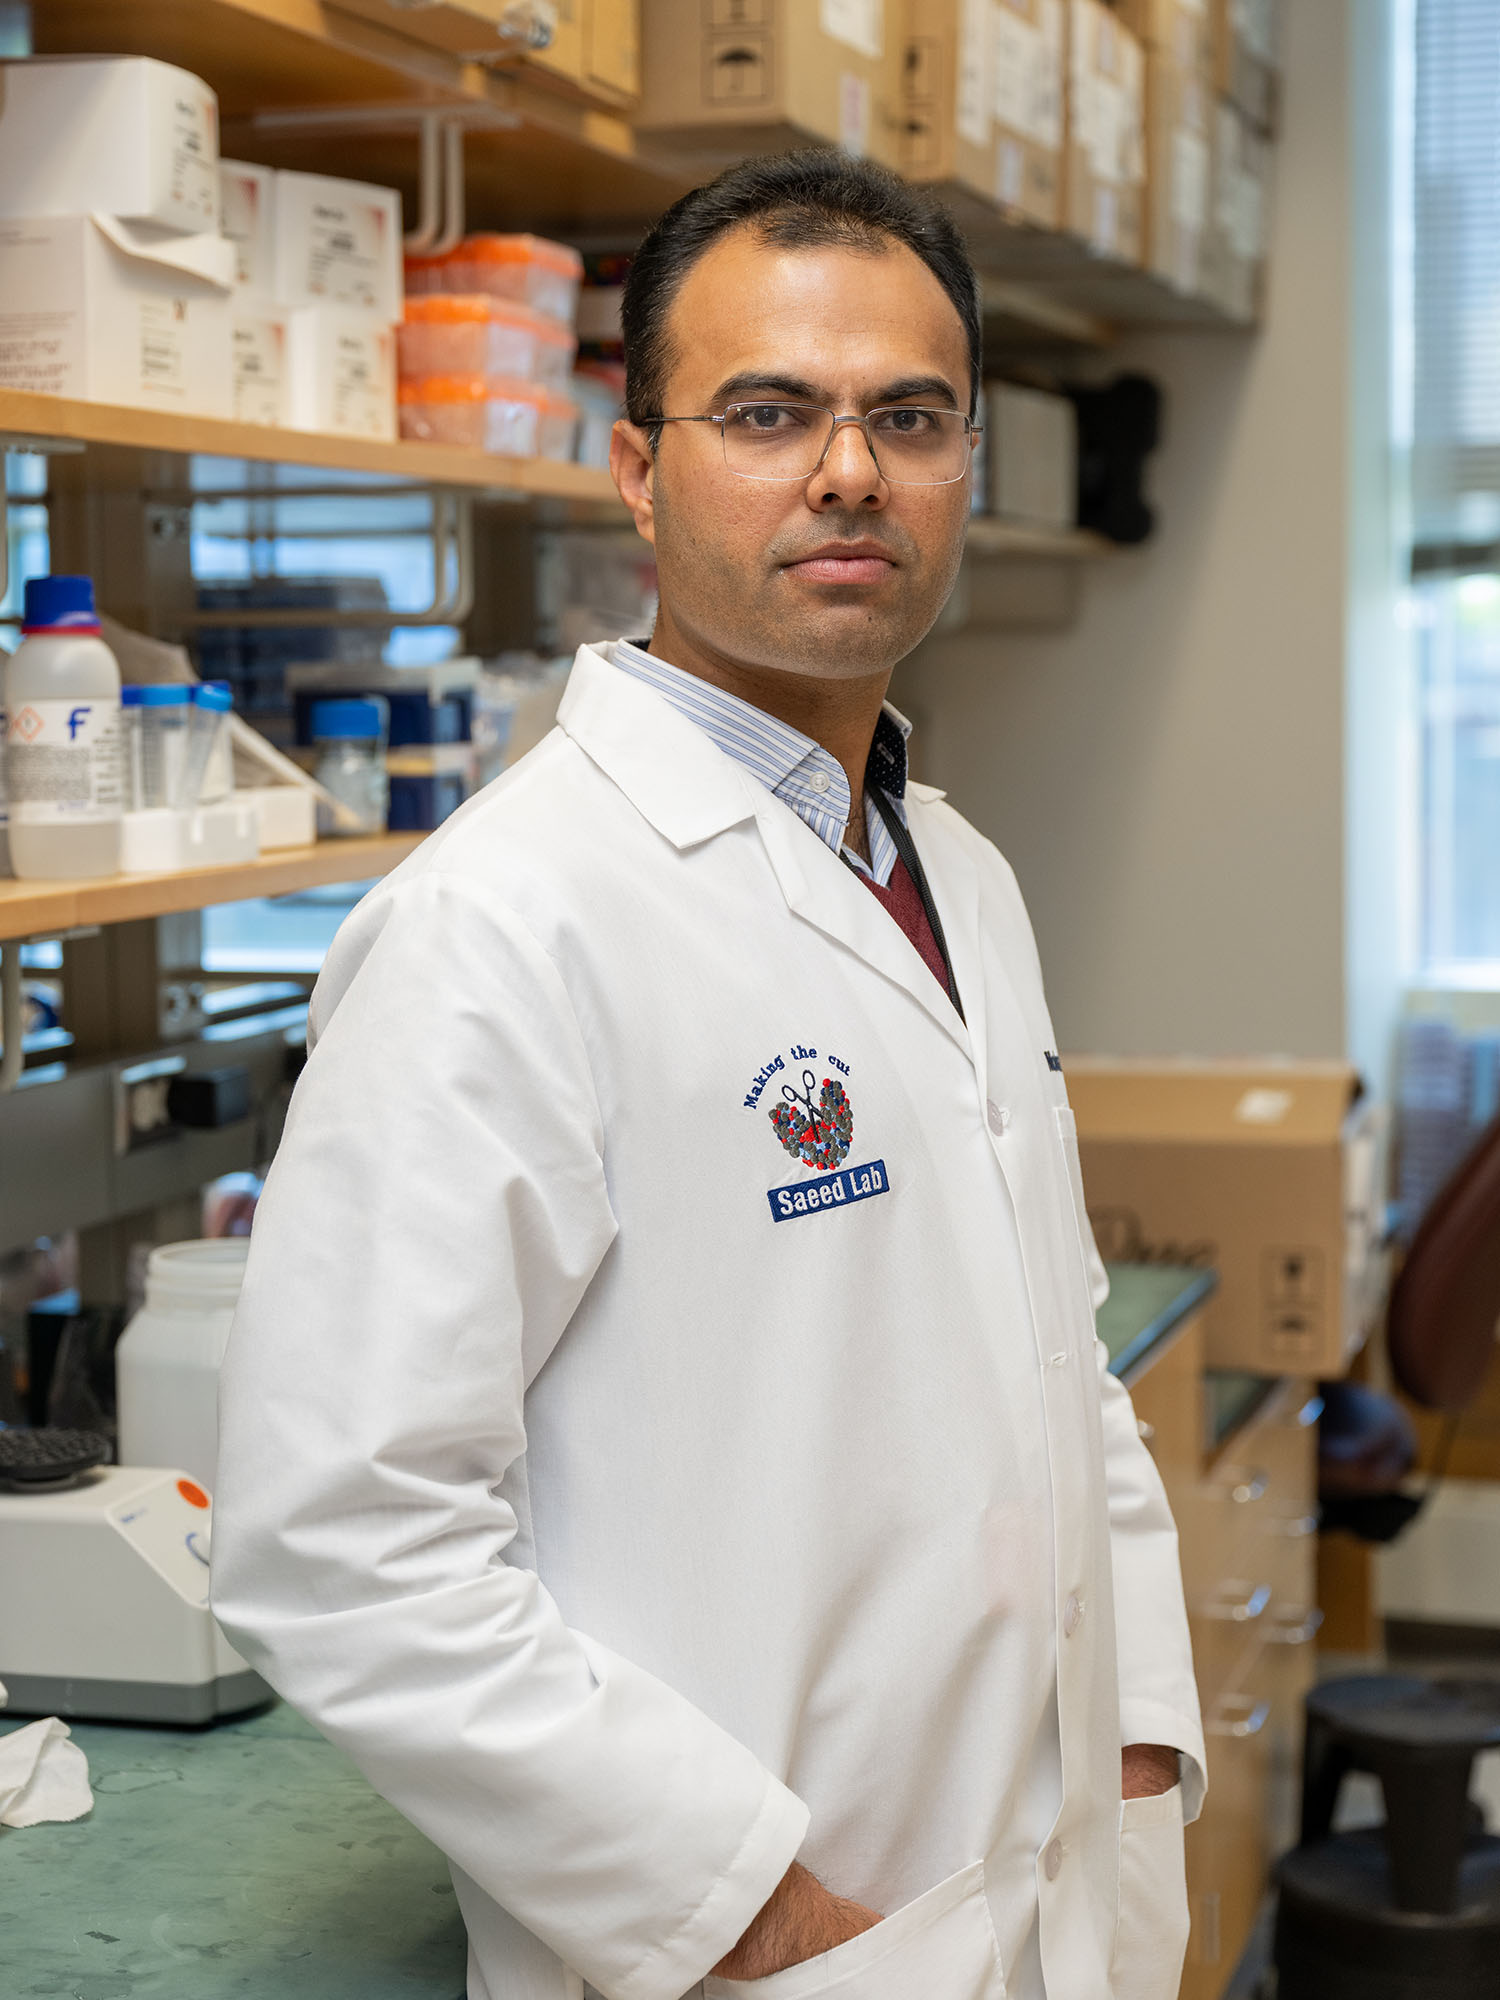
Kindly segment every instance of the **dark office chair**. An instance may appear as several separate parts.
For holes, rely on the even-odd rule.
[[[1280,1863],[1275,1953],[1279,2000],[1500,2000],[1500,1839],[1487,1833],[1468,1792],[1474,1757],[1500,1745],[1500,1682],[1431,1681],[1395,1676],[1364,1676],[1322,1684],[1308,1697],[1300,1843]],[[1393,1373],[1412,1400],[1455,1417],[1476,1394],[1488,1367],[1500,1314],[1500,1122],[1496,1119],[1439,1192],[1414,1235],[1392,1291],[1386,1332]],[[1410,1424],[1397,1404],[1357,1385],[1329,1385],[1355,1393],[1335,1398],[1333,1432],[1319,1453],[1324,1525],[1375,1524],[1370,1510],[1393,1501],[1416,1505],[1391,1489],[1416,1455]],[[1344,1835],[1331,1832],[1340,1785],[1353,1769],[1379,1777],[1387,1819],[1379,1828]]]

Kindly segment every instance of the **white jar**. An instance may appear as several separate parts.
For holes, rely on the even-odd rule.
[[[152,1250],[147,1266],[145,1303],[123,1332],[115,1353],[120,1464],[131,1467],[154,1466],[181,1468],[212,1493],[216,1477],[218,1376],[243,1278],[249,1238],[223,1238],[171,1244]]]
[[[89,578],[58,576],[27,581],[23,640],[5,668],[6,764],[11,864],[20,879],[69,879],[112,875],[118,871],[123,803],[120,734],[120,677],[114,656],[100,636]]]

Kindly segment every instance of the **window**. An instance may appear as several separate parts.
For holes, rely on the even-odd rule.
[[[1412,471],[1414,596],[1420,700],[1422,957],[1427,980],[1451,986],[1500,987],[1500,0],[1417,0],[1415,62]]]

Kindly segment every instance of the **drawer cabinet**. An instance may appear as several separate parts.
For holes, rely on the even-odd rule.
[[[1294,1839],[1304,1696],[1314,1677],[1316,1629],[1316,1398],[1310,1383],[1291,1378],[1276,1381],[1235,1431],[1211,1448],[1204,1413],[1201,1321],[1194,1318],[1130,1385],[1140,1429],[1159,1466],[1178,1525],[1186,1596],[1209,1759],[1209,1793],[1204,1813],[1187,1834],[1188,1886],[1192,1925],[1181,2000],[1218,2000],[1246,1945],[1267,1885],[1270,1862]]]

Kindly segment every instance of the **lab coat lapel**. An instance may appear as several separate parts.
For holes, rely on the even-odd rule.
[[[791,912],[859,956],[866,964],[910,994],[967,1056],[973,1053],[966,1027],[923,959],[890,915],[844,863],[786,805],[762,789],[754,811],[771,864]],[[949,926],[951,898],[932,881],[933,892],[946,932]],[[970,1002],[955,958],[955,972],[967,1013]],[[930,867],[924,850],[919,846],[925,866]]]

